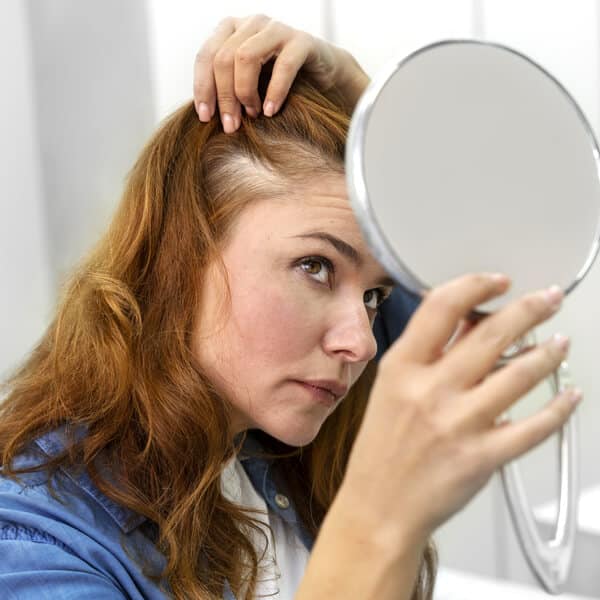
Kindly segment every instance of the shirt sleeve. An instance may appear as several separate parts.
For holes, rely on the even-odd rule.
[[[92,598],[96,600],[125,600],[127,597],[117,584],[60,544],[22,539],[0,539],[0,597],[4,600],[79,600],[83,598]]]

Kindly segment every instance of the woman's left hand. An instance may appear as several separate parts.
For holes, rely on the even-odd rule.
[[[354,106],[368,82],[368,77],[350,53],[327,42],[262,15],[243,18],[225,18],[197,54],[194,69],[194,101],[200,120],[206,122],[210,120],[218,107],[225,132],[232,133],[240,127],[242,104],[248,116],[255,117],[262,111],[269,117],[275,114],[283,104],[296,75],[301,67],[310,72],[318,84],[325,90],[335,85],[345,96],[350,107]],[[262,66],[275,56],[275,61],[265,100],[262,104],[258,94],[258,80]]]

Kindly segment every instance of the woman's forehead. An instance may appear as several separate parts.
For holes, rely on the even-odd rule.
[[[269,215],[271,221],[281,221],[281,231],[285,230],[288,235],[301,233],[311,230],[331,230],[331,233],[349,235],[353,237],[355,242],[359,241],[356,237],[361,237],[359,226],[346,193],[346,186],[324,180],[323,185],[311,185],[297,191],[287,198],[274,198],[270,206],[264,206],[263,211]]]
[[[347,188],[344,176],[340,174],[328,174],[328,175],[316,177],[313,181],[309,181],[304,184],[295,187],[290,197],[281,198],[290,211],[302,212],[306,219],[322,219],[324,214],[336,219],[345,219],[356,225],[356,220],[348,198]]]
[[[358,225],[349,201],[344,176],[336,173],[316,175],[313,181],[288,183],[280,185],[249,202],[235,219],[233,229],[243,229],[245,225],[256,231],[269,229],[273,231],[286,230],[296,230],[300,227],[313,226],[339,226],[350,230],[357,229]]]
[[[335,251],[346,258],[358,268],[365,268],[381,273],[381,278],[386,280],[385,273],[373,257],[363,236],[346,194],[345,184],[342,177],[342,181],[323,181],[321,185],[303,186],[302,191],[298,188],[285,197],[278,195],[266,198],[250,205],[241,217],[237,230],[234,234],[236,250],[248,256],[252,249],[283,249],[290,246],[306,246],[317,243]]]

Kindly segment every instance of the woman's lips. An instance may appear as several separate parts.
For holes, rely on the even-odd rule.
[[[338,400],[338,396],[328,389],[324,387],[318,386],[312,383],[303,381],[295,381],[310,393],[314,400],[328,407],[332,407],[335,406]]]

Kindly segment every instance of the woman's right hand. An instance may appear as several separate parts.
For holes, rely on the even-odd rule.
[[[197,54],[194,69],[194,102],[201,121],[209,122],[218,107],[226,133],[232,133],[240,127],[242,104],[248,116],[257,117],[262,111],[268,118],[276,113],[283,103],[298,72],[302,68],[309,72],[322,90],[336,86],[343,95],[350,108],[354,106],[370,80],[367,75],[349,52],[314,36],[262,15],[254,15],[243,18],[225,18]],[[263,65],[274,58],[274,64],[265,99],[263,104],[258,94],[258,80]]]
[[[557,368],[568,352],[568,339],[558,335],[494,371],[494,366],[502,353],[533,327],[555,315],[564,294],[557,288],[530,294],[512,303],[481,321],[449,348],[444,348],[456,325],[477,306],[506,291],[510,281],[502,275],[465,275],[429,292],[403,334],[382,358],[362,425],[354,445],[338,501],[353,507],[353,522],[375,532],[380,531],[386,540],[424,542],[433,530],[466,504],[486,483],[497,468],[531,449],[560,428],[572,413],[580,396],[578,391],[565,392],[533,415],[518,422],[498,422],[498,418],[514,403]]]

